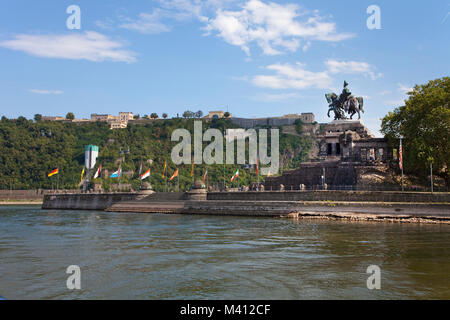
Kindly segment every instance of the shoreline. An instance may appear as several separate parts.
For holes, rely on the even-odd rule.
[[[67,194],[45,195],[42,209],[71,210],[95,210],[107,212],[140,213],[151,213],[201,215],[236,216],[284,218],[344,219],[358,221],[381,221],[450,224],[450,193],[410,193],[327,191],[256,192],[224,192],[208,193],[204,190],[193,190],[186,193],[162,193],[144,194],[140,193],[88,194]]]
[[[29,200],[22,200],[24,201],[19,200],[15,200],[13,201],[0,201],[0,206],[18,205],[42,205],[43,203],[43,201],[35,200],[37,201]]]
[[[336,212],[332,213],[326,212],[299,212],[281,216],[279,218],[298,220],[328,220],[339,221],[362,222],[373,222],[378,223],[382,222],[389,223],[410,223],[444,225],[450,225],[450,216],[424,216],[400,215],[396,216],[385,214],[372,214],[349,212]]]

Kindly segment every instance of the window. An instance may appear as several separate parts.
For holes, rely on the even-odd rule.
[[[341,150],[340,143],[337,143],[336,146],[336,155],[340,155],[341,154]]]
[[[328,155],[332,155],[332,144],[330,143],[328,143],[327,152]]]

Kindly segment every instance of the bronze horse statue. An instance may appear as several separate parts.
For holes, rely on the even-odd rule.
[[[350,91],[347,87],[349,85],[345,80],[344,84],[344,88],[341,95],[339,97],[334,93],[330,93],[325,95],[329,105],[328,117],[330,117],[330,112],[334,110],[335,116],[335,120],[347,119],[344,113],[349,113],[351,120],[355,114],[358,113],[358,120],[362,119],[361,118],[361,112],[364,113],[364,101],[363,97],[356,97],[352,95]]]
[[[350,119],[352,119],[355,114],[358,113],[358,120],[362,119],[361,118],[361,112],[364,113],[364,108],[363,110],[364,102],[363,97],[358,97],[350,96],[344,103],[344,110],[348,112],[350,115]]]

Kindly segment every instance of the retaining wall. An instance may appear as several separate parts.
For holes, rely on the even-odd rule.
[[[65,194],[45,195],[42,209],[47,209],[79,210],[104,210],[116,203],[127,201],[136,200],[139,194],[135,193],[106,193],[102,194]]]
[[[277,191],[255,192],[209,192],[207,198],[209,200],[221,200],[244,201],[336,201],[377,202],[410,202],[443,203],[450,203],[450,193],[433,193],[411,192],[370,191],[341,191],[324,190],[320,191]]]

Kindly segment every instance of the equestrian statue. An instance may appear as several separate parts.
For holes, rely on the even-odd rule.
[[[363,104],[364,106],[364,101],[363,97],[354,97],[348,88],[348,83],[344,80],[344,88],[340,96],[338,96],[334,93],[330,93],[325,95],[329,105],[328,117],[330,117],[330,112],[333,111],[334,113],[334,120],[343,120],[347,119],[346,114],[347,112],[350,116],[351,120],[355,114],[358,113],[358,120],[361,119],[361,112],[364,113]]]

